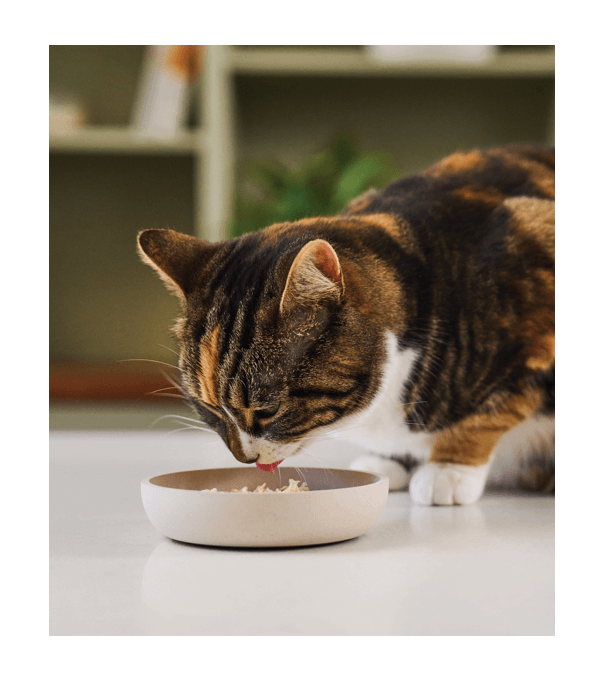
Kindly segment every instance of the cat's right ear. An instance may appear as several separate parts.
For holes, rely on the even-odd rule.
[[[280,312],[283,316],[301,306],[315,308],[323,304],[330,303],[334,304],[340,302],[344,293],[344,282],[340,262],[334,249],[327,241],[320,239],[315,239],[304,245],[295,258],[290,268],[283,294],[280,303]]]
[[[174,292],[181,300],[185,300],[199,281],[200,273],[216,253],[220,244],[215,244],[203,241],[195,237],[166,229],[148,229],[138,233],[138,248],[141,259],[156,270],[170,291]]]

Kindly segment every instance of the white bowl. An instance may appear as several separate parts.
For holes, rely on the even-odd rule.
[[[231,468],[198,470],[164,474],[142,480],[141,489],[144,508],[153,526],[167,537],[183,542],[206,545],[240,547],[280,547],[314,545],[347,540],[364,534],[378,521],[384,509],[388,494],[388,478],[370,473],[350,470],[314,468],[281,468],[275,473],[266,473],[254,468]],[[240,489],[246,486],[251,490],[264,483],[272,489],[288,485],[290,478],[307,482],[310,492],[232,493],[230,489]],[[200,492],[216,487],[219,492]]]

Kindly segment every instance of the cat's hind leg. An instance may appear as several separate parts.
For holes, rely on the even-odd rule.
[[[379,454],[372,454],[368,453],[357,458],[353,461],[349,469],[375,473],[389,477],[389,491],[400,491],[404,489],[408,486],[411,471],[421,462],[407,454],[403,455],[387,456]]]

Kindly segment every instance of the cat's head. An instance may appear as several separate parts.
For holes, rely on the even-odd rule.
[[[179,364],[185,389],[201,418],[219,433],[238,461],[262,464],[279,462],[299,451],[308,439],[322,433],[335,422],[368,405],[377,388],[382,360],[381,332],[368,311],[363,271],[347,258],[345,249],[339,257],[332,244],[308,230],[283,225],[223,243],[211,243],[169,230],[148,229],[138,235],[140,253],[144,261],[156,269],[169,288],[179,296],[184,310],[174,329],[181,343]]]

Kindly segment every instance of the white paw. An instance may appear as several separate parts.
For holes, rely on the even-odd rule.
[[[479,499],[483,492],[488,471],[488,465],[477,467],[448,463],[433,463],[429,462],[419,468],[412,477],[410,484],[410,492],[412,499],[416,504],[425,505],[439,505],[470,504],[475,502]]]
[[[349,469],[375,473],[389,477],[389,491],[395,491],[404,489],[407,485],[409,481],[409,474],[405,468],[397,462],[374,455],[360,456],[350,465]]]

